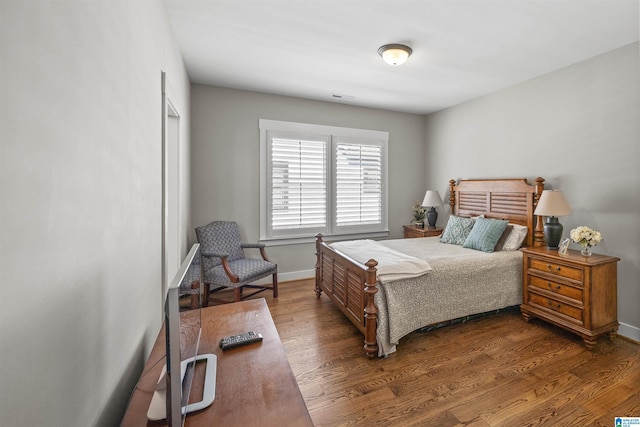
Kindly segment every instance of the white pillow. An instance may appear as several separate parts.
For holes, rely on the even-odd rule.
[[[513,226],[513,227],[509,235],[505,241],[502,248],[503,251],[514,251],[519,249],[527,236],[528,228],[524,226],[516,224],[508,224]]]

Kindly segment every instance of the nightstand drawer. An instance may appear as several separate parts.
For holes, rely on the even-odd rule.
[[[559,283],[539,277],[529,275],[529,282],[530,286],[567,297],[568,298],[575,300],[581,304],[583,300],[583,289]]]
[[[579,268],[571,267],[557,263],[552,262],[544,260],[534,258],[530,258],[530,268],[574,280],[581,282],[583,281],[583,269]]]
[[[405,238],[420,238],[424,237],[423,231],[422,230],[414,229],[405,229]]]
[[[583,310],[541,295],[534,293],[529,294],[530,299],[529,303],[534,306],[538,306],[564,315],[573,319],[581,324],[583,323]]]

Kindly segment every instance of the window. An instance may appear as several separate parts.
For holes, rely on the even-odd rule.
[[[342,238],[387,235],[386,177],[388,132],[384,132],[267,120],[260,120],[261,168],[261,240],[278,244],[312,241],[316,233]]]
[[[327,193],[326,188],[326,142],[321,138],[315,139],[302,136],[295,139],[293,135],[287,136],[282,136],[276,133],[270,133],[270,162],[271,170],[270,177],[271,191],[270,208],[268,214],[271,218],[270,222],[272,230],[276,234],[282,231],[288,234],[290,230],[324,229],[327,223],[326,206]]]
[[[372,145],[364,143],[345,143],[337,142],[335,149],[336,227],[363,224],[380,224],[382,220],[382,147],[378,145]]]

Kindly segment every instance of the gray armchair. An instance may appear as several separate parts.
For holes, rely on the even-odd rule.
[[[214,221],[207,225],[195,229],[200,248],[202,276],[204,284],[204,291],[203,306],[207,306],[209,299],[223,304],[231,301],[210,297],[214,292],[231,288],[234,290],[234,302],[242,300],[261,292],[269,289],[273,290],[274,299],[278,297],[277,280],[277,265],[267,258],[264,245],[258,243],[252,244],[242,243],[238,226],[236,222],[224,221]],[[244,250],[250,248],[259,249],[262,259],[245,258]],[[272,286],[256,285],[251,283],[272,274]],[[256,289],[255,291],[247,294],[243,293],[244,288]]]

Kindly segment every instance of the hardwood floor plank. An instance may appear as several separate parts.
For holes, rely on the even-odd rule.
[[[276,301],[269,294],[260,294],[266,299],[308,409],[316,426],[453,426],[611,426],[615,416],[640,416],[640,345],[621,339],[600,339],[592,352],[586,350],[580,337],[540,321],[523,322],[518,310],[511,310],[425,332],[414,332],[401,340],[397,352],[386,358],[366,359],[363,350],[363,336],[325,296],[317,299],[313,291],[314,280],[279,283],[280,296]]]
[[[637,414],[640,414],[640,390],[637,386],[638,382],[636,382],[636,388],[634,393],[628,395],[627,399],[621,403],[621,404],[611,408],[609,412],[619,414],[615,416],[637,417]],[[609,415],[605,416],[607,417],[602,417],[603,421],[601,422],[608,422]]]
[[[533,385],[531,389],[523,393],[514,396],[509,402],[508,406],[501,410],[487,414],[483,414],[483,418],[491,425],[525,425],[534,424],[541,414],[548,414],[547,416],[551,417],[557,412],[549,402],[558,396],[563,394],[569,389],[576,386],[580,379],[574,375],[567,373],[563,374],[545,381],[541,380]]]

